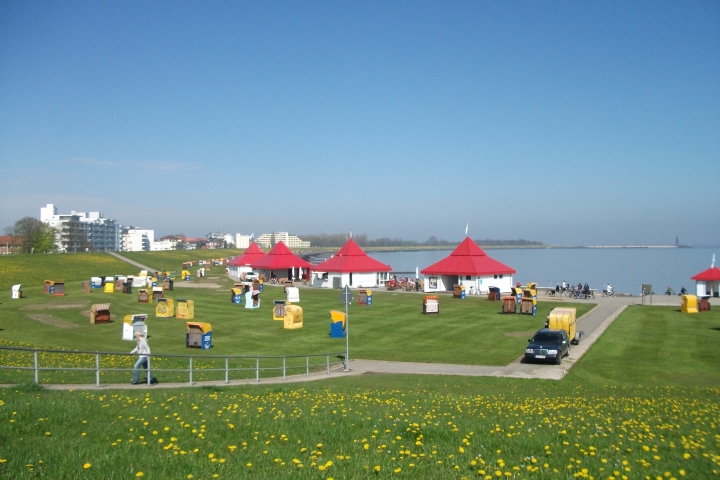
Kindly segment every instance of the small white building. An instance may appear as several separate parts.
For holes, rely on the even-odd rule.
[[[510,293],[512,285],[512,275],[516,273],[515,270],[488,256],[472,239],[466,237],[464,241],[447,257],[421,271],[425,278],[424,291],[429,293],[436,292],[452,291],[455,285],[464,285],[469,294],[470,287],[475,291],[484,294],[488,293],[490,287],[498,287],[501,293]]]
[[[346,244],[331,258],[313,267],[312,286],[326,288],[343,288],[347,286],[351,288],[366,288],[384,285],[392,268],[370,257],[350,238]]]
[[[236,280],[241,280],[243,273],[249,273],[254,271],[251,264],[261,259],[266,255],[255,242],[251,242],[245,252],[241,255],[236,257],[229,262],[227,267],[228,271],[228,276]]]
[[[714,255],[713,258],[713,262],[710,268],[690,278],[696,281],[696,295],[699,297],[704,297],[708,296],[712,297],[716,297],[720,296],[720,270],[714,264]]]

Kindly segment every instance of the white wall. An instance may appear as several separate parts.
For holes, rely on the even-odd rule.
[[[437,292],[452,291],[455,284],[461,285],[465,285],[467,294],[471,286],[475,292],[479,289],[481,293],[486,294],[490,286],[500,288],[501,293],[510,293],[512,285],[512,275],[502,275],[503,278],[492,276],[470,276],[470,280],[465,276],[461,276],[437,275],[437,288],[431,290],[429,279],[432,275],[426,275],[424,281],[424,292]]]
[[[352,272],[352,283],[350,283],[350,273],[332,272],[327,272],[327,279],[323,279],[322,272],[313,272],[312,280],[312,284],[314,287],[325,288],[333,288],[334,278],[340,278],[340,286],[343,287],[347,286],[351,288],[363,288],[378,287],[378,272]],[[318,278],[319,273],[322,275]]]

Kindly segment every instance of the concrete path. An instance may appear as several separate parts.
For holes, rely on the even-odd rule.
[[[158,271],[158,269],[141,264],[125,257],[115,252],[106,252],[110,255],[120,260],[128,263],[137,267],[142,270],[146,270],[149,272],[153,272]]]

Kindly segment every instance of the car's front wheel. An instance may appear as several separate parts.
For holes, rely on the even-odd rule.
[[[570,352],[570,348],[569,345],[565,355],[567,357],[569,357]]]
[[[560,365],[562,361],[562,354],[560,354],[556,356],[555,363],[556,365]]]

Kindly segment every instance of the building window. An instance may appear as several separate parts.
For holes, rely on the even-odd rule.
[[[471,276],[469,275],[465,277],[466,278],[464,279],[468,281],[471,280]]]
[[[501,280],[503,278],[503,274],[500,274],[499,277]]]
[[[498,275],[496,275],[498,274],[494,275],[494,279],[498,279]]]

